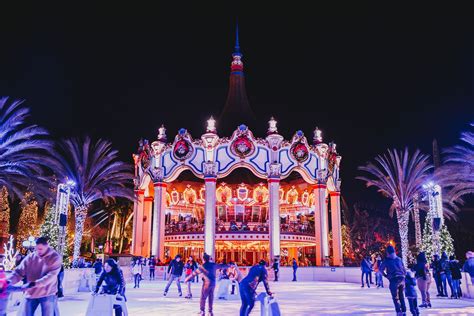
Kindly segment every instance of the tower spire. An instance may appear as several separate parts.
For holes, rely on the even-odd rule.
[[[236,34],[234,52],[233,56],[237,55],[242,56],[240,51],[239,36],[239,30],[238,21],[236,24]]]
[[[252,126],[255,120],[255,116],[250,106],[245,88],[244,67],[242,60],[242,55],[240,50],[239,35],[239,28],[237,23],[235,31],[235,42],[234,51],[232,54],[232,59],[228,93],[226,102],[218,121],[220,127],[219,129],[226,133],[234,131],[237,126],[244,124]]]

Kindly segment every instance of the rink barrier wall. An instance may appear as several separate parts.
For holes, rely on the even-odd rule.
[[[359,267],[299,267],[297,271],[297,281],[314,281],[337,282],[361,284],[361,271]],[[82,278],[88,278],[93,284],[94,276],[93,269],[66,269],[63,284],[64,290],[66,294],[72,294],[77,292]],[[471,282],[469,274],[462,272],[463,277],[461,281],[461,286],[465,298],[474,298],[474,286]],[[293,277],[293,269],[290,267],[280,267],[279,281],[291,281]],[[155,270],[155,278],[158,280],[164,280],[165,272],[167,267],[161,266],[157,266]],[[121,266],[127,284],[132,282],[132,275],[130,269],[125,266]],[[146,266],[143,271],[143,278],[148,281],[149,272]],[[250,267],[239,267],[243,274],[246,275]],[[269,268],[269,276],[270,280],[274,280],[273,270]],[[372,279],[375,281],[375,274]],[[385,278],[384,282],[388,282]]]

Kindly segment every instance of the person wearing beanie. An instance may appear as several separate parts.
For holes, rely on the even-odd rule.
[[[216,271],[219,269],[226,269],[230,266],[226,264],[217,264],[211,260],[211,257],[206,253],[204,253],[203,258],[203,264],[199,267],[190,275],[185,279],[185,282],[190,282],[195,276],[199,275],[203,275],[203,284],[201,293],[200,304],[200,315],[205,315],[205,310],[206,300],[208,300],[209,308],[209,314],[212,316],[213,314],[213,310],[214,292],[216,284]]]
[[[169,274],[169,279],[164,291],[164,296],[166,296],[171,285],[176,279],[176,285],[177,283],[178,292],[180,297],[182,296],[182,292],[180,283],[181,275],[183,274],[184,264],[181,259],[181,255],[177,254],[179,255],[176,255],[175,259],[171,261],[168,267],[167,273]]]
[[[384,276],[389,280],[389,287],[397,315],[404,315],[406,312],[406,308],[404,296],[404,292],[406,272],[403,262],[396,254],[393,246],[389,245],[386,249],[386,257],[380,266],[380,270]]]
[[[247,276],[240,282],[239,289],[242,303],[240,311],[240,316],[245,316],[249,315],[254,306],[255,302],[256,290],[260,282],[263,282],[267,294],[271,296],[272,294],[269,287],[268,278],[268,274],[266,268],[266,260],[261,260],[258,264],[252,267],[249,271]]]

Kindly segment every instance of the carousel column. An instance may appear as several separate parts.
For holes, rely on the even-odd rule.
[[[165,253],[164,249],[165,241],[165,216],[166,190],[167,184],[164,182],[160,181],[154,183],[154,203],[153,214],[152,237],[152,255],[162,260],[163,262]]]
[[[205,165],[205,209],[204,232],[204,249],[206,253],[215,259],[215,239],[216,217],[216,181],[217,179],[215,169],[215,163],[211,162],[207,162]]]
[[[332,235],[333,257],[333,266],[343,266],[342,236],[341,229],[341,219],[340,196],[340,192],[336,191],[330,192],[331,204],[331,213]]]
[[[322,183],[314,185],[315,209],[315,221],[316,243],[316,263],[318,266],[327,265],[327,258],[329,254],[328,239],[328,223],[327,225],[328,217],[326,199],[326,184]]]
[[[137,189],[139,190],[135,190],[134,206],[133,225],[132,251],[132,255],[133,254],[138,256],[141,255],[142,243],[142,232],[143,224],[144,190]]]
[[[270,250],[269,252],[271,262],[276,258],[278,259],[280,256],[280,201],[279,193],[280,185],[280,179],[275,177],[268,179],[269,193],[269,223],[270,229],[269,233],[270,243]]]
[[[151,252],[151,225],[152,211],[153,197],[149,196],[144,197],[144,202],[142,224],[142,243],[141,256],[148,257]]]

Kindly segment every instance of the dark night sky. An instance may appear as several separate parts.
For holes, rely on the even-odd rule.
[[[224,105],[234,38],[235,16],[239,14],[240,38],[250,103],[260,122],[254,133],[263,138],[270,115],[277,117],[280,133],[289,138],[300,128],[310,137],[315,126],[322,127],[326,141],[335,140],[342,157],[343,193],[350,202],[371,198],[362,183],[355,179],[358,166],[390,147],[418,147],[430,154],[432,138],[437,138],[441,148],[456,143],[460,132],[474,119],[473,86],[473,53],[474,27],[467,8],[452,12],[442,8],[437,12],[407,10],[404,14],[387,8],[372,9],[364,8],[327,9],[321,10],[274,8],[274,12],[242,7],[234,2],[231,7],[187,8],[109,8],[95,12],[91,9],[54,13],[48,9],[18,8],[3,12],[0,26],[0,94],[25,99],[32,109],[34,121],[48,128],[55,137],[90,135],[110,139],[120,151],[123,159],[131,161],[131,153],[136,150],[138,138],[154,139],[158,127],[163,123],[168,127],[168,137],[172,139],[180,127],[186,127],[195,138],[204,132],[205,120],[212,114],[217,116]]]

